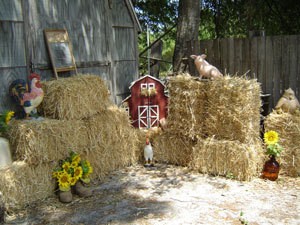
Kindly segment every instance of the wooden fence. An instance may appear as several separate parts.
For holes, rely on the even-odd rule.
[[[261,83],[263,94],[271,94],[268,103],[269,107],[269,111],[276,106],[277,102],[285,90],[291,87],[295,92],[296,96],[300,101],[300,35],[291,35],[289,36],[274,36],[254,37],[246,39],[236,39],[232,38],[200,41],[200,52],[207,54],[207,61],[219,68],[223,73],[232,75],[236,74],[240,76],[246,73],[248,77],[255,78]]]

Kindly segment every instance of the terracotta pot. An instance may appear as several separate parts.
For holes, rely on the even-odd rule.
[[[262,178],[267,179],[273,181],[277,180],[280,168],[280,166],[278,162],[276,160],[275,156],[272,155],[269,160],[265,162],[262,173]]]

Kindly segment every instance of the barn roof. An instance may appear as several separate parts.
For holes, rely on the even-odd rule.
[[[148,77],[159,82],[160,83],[165,87],[164,83],[160,80],[157,78],[150,75],[146,75],[142,77],[141,77],[134,81],[133,81],[129,87],[130,90],[132,86],[137,82],[147,77]]]

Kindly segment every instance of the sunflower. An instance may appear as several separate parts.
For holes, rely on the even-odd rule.
[[[77,180],[82,177],[83,172],[82,167],[79,166],[79,167],[74,168],[74,175],[73,175]]]
[[[267,145],[272,145],[277,143],[279,139],[279,136],[277,132],[275,131],[271,131],[273,130],[266,132],[265,132],[264,136],[264,140]]]
[[[77,166],[81,160],[80,156],[77,154],[72,158],[72,165],[73,163],[76,164],[77,162]]]
[[[71,168],[71,164],[67,161],[65,161],[62,166],[62,169],[63,167],[64,171],[69,172],[70,168]]]
[[[11,119],[14,115],[14,112],[12,111],[8,111],[10,112],[7,112],[5,119],[5,123],[8,124]]]
[[[71,187],[72,186],[75,185],[78,180],[76,177],[71,177],[70,182]]]
[[[58,183],[60,190],[62,190],[66,191],[70,189],[70,184],[71,178],[70,174],[69,174],[66,172],[62,173],[58,178]]]

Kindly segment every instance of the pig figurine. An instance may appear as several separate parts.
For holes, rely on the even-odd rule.
[[[208,78],[212,80],[216,78],[222,77],[224,75],[214,66],[213,66],[206,61],[205,58],[208,57],[204,54],[200,55],[191,55],[190,57],[195,60],[194,61],[197,71],[199,72],[200,78],[200,80],[203,76]]]

